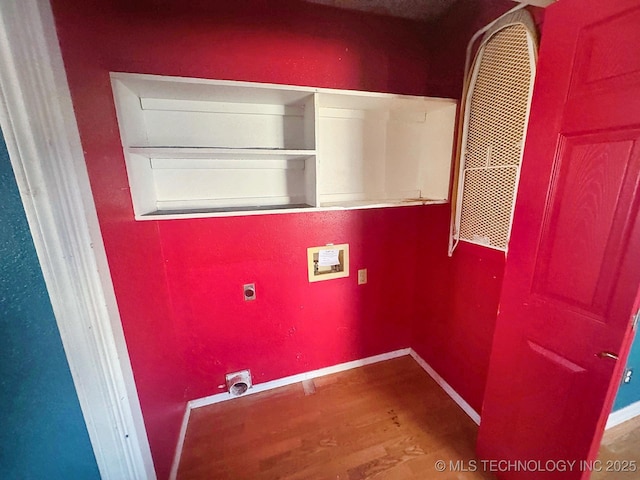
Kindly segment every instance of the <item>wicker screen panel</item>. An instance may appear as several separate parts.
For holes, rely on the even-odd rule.
[[[464,142],[462,150],[462,182],[460,187],[458,239],[506,250],[512,221],[514,201],[523,149],[535,66],[531,45],[531,35],[526,26],[519,22],[505,27],[492,34],[480,50],[475,65],[474,78],[470,87],[467,106]]]

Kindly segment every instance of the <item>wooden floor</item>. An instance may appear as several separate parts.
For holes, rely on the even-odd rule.
[[[271,479],[356,480],[370,479],[383,480],[453,480],[491,479],[495,477],[482,473],[451,471],[449,462],[461,461],[466,467],[473,458],[477,427],[467,416],[418,365],[412,358],[407,356],[269,391],[195,409],[191,413],[178,473],[178,479],[255,480]],[[447,468],[443,473],[436,470],[437,460],[445,460]]]
[[[626,479],[630,480],[640,478],[640,416],[633,419],[606,431],[600,449],[598,459],[601,462],[597,465],[602,470],[593,472],[590,480],[622,480]]]

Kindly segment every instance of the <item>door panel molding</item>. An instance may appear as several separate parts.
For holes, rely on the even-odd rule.
[[[640,131],[634,129],[625,131],[580,135],[563,136],[556,156],[547,208],[551,211],[542,222],[542,233],[536,257],[540,256],[546,260],[535,264],[532,293],[539,297],[556,301],[603,321],[607,315],[606,306],[615,286],[620,262],[619,244],[628,232],[630,219],[626,213],[632,210],[633,193],[640,178],[638,155]],[[585,275],[583,263],[588,260],[592,267],[589,275]],[[580,269],[580,275],[574,275],[574,269]],[[601,236],[606,230],[606,238]]]
[[[623,44],[630,39],[621,36],[625,33],[635,30],[637,37],[636,41],[640,43],[640,30],[636,28],[640,21],[640,7],[628,11],[621,13],[595,23],[583,29],[578,40],[576,67],[578,74],[573,77],[570,96],[589,95],[594,89],[598,90],[616,88],[622,84],[631,82],[637,84],[640,80],[640,58],[634,55],[629,55]],[[620,34],[620,38],[615,37]]]

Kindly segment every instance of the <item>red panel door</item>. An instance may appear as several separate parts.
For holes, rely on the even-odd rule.
[[[606,418],[612,405],[631,340],[632,317],[638,307],[640,277],[640,6],[639,0],[562,0],[547,9],[524,159],[479,432],[478,455],[495,462],[483,464],[505,479],[589,478],[587,459],[595,460]]]

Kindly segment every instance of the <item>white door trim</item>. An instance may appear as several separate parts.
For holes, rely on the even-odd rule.
[[[0,121],[41,267],[100,473],[103,479],[152,479],[156,477],[123,333],[87,173],[49,0],[8,0],[0,2]]]

